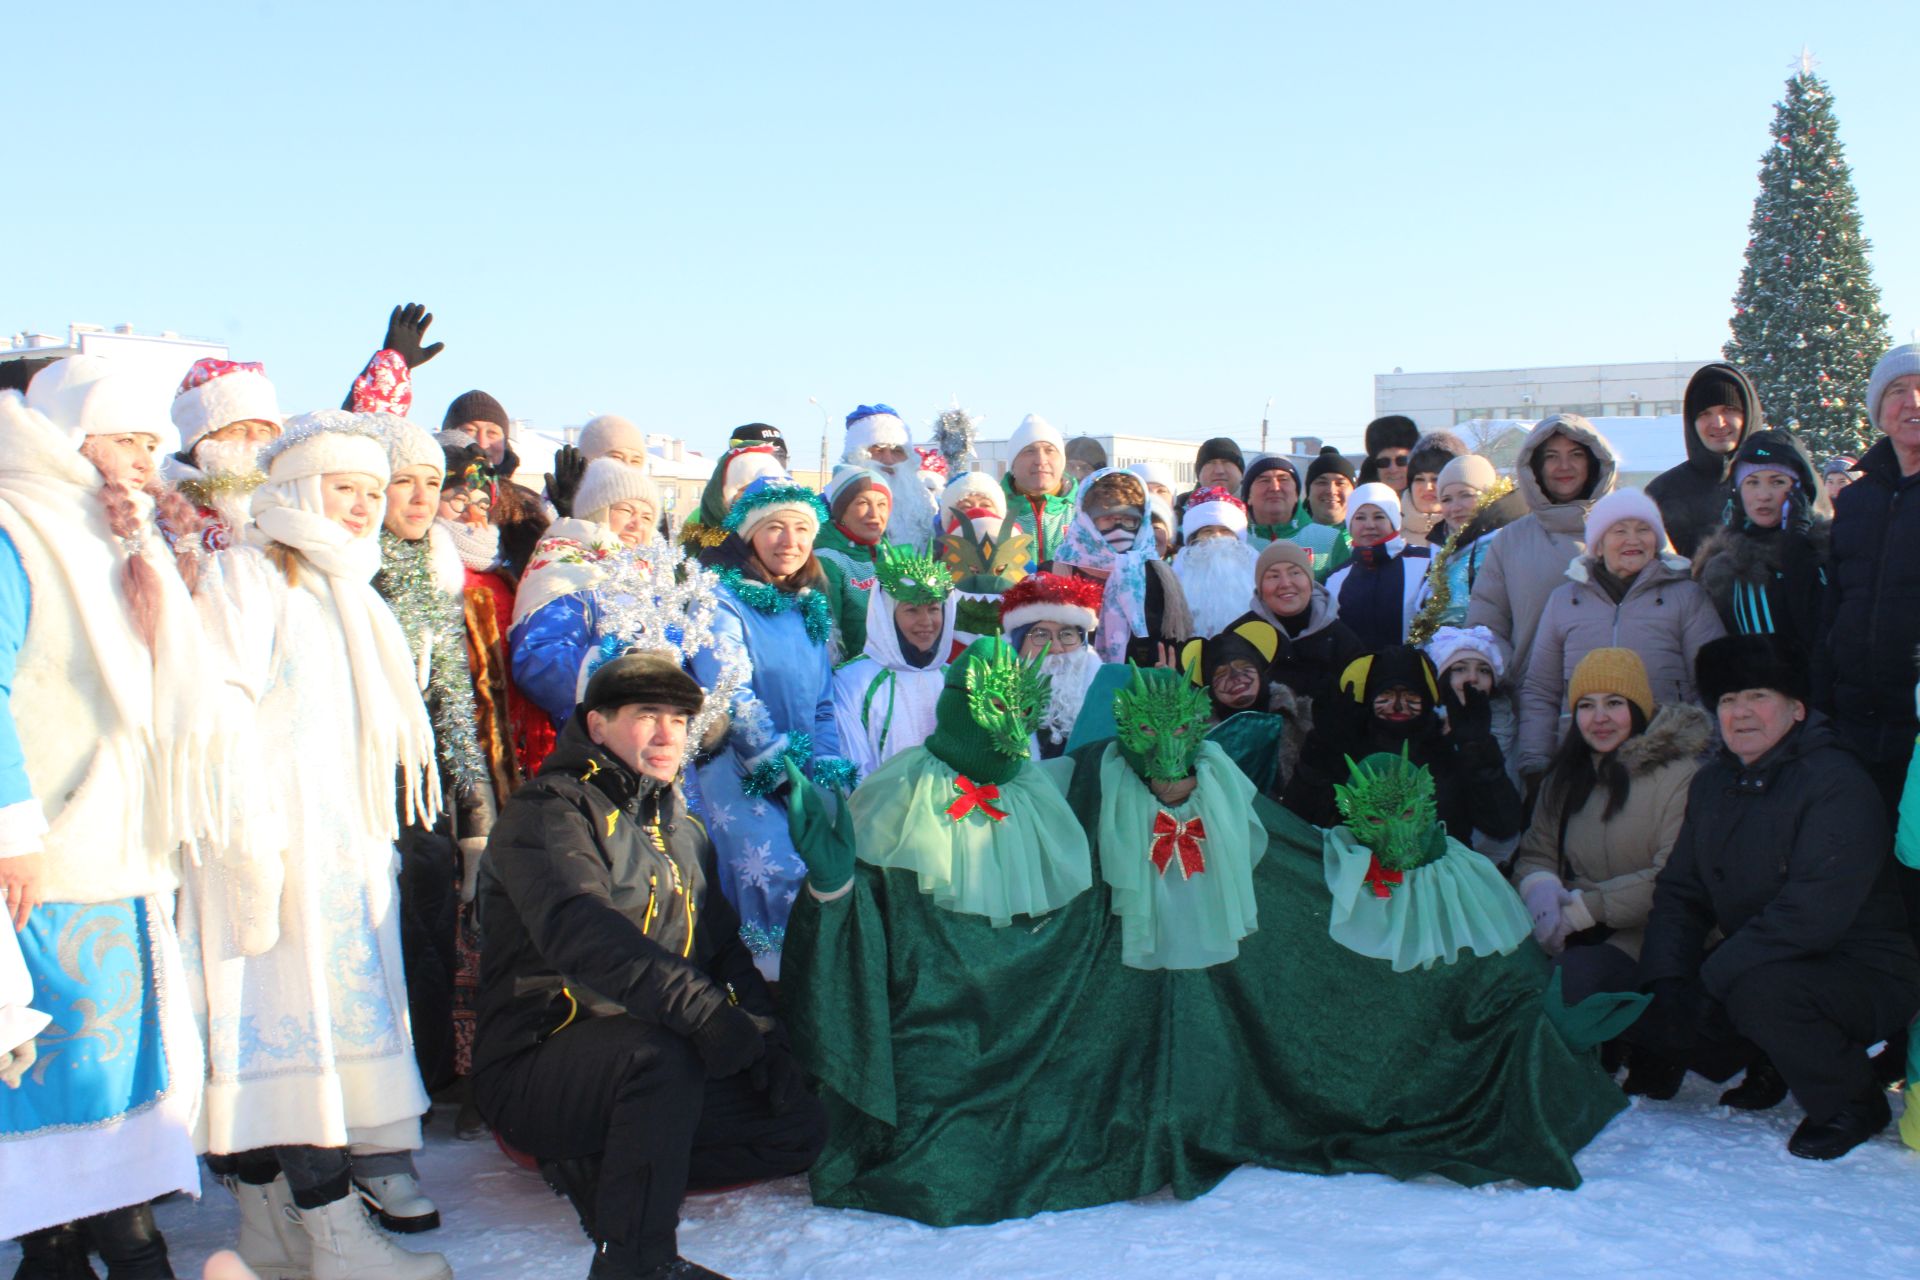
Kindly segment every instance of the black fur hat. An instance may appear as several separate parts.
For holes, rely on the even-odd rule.
[[[1703,705],[1712,712],[1725,694],[1751,689],[1768,689],[1806,704],[1811,698],[1808,657],[1795,644],[1777,635],[1727,635],[1701,646],[1695,662],[1696,682]]]

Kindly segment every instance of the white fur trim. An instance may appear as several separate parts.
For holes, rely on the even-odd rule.
[[[774,478],[783,477],[787,474],[771,451],[753,450],[736,455],[728,464],[722,484],[722,504],[729,508],[737,494],[754,480],[763,477]]]
[[[1008,454],[1009,461],[1018,456],[1026,447],[1039,442],[1050,443],[1064,455],[1065,441],[1059,430],[1037,414],[1028,413],[1009,439]]]
[[[382,440],[365,435],[326,429],[286,448],[272,459],[268,475],[270,481],[277,483],[318,475],[349,473],[375,476],[384,484],[390,477],[388,451]]]
[[[279,423],[283,420],[274,386],[263,374],[247,369],[237,369],[208,380],[175,396],[170,409],[171,420],[179,430],[182,450],[189,450],[201,436],[237,422],[259,420]]]
[[[955,478],[944,487],[938,499],[942,515],[954,515],[962,499],[971,496],[979,497],[998,514],[1004,518],[1006,511],[1005,493],[998,481],[982,472],[972,471]]]
[[[76,449],[87,436],[124,433],[152,434],[166,441],[171,436],[159,391],[144,380],[115,371],[111,362],[95,356],[77,355],[57,361],[34,376],[24,397],[27,407],[46,417]]]
[[[905,422],[894,414],[880,413],[862,417],[846,428],[843,461],[860,464],[869,460],[869,451],[876,446],[892,446],[905,449],[912,441]]]
[[[430,528],[427,536],[430,565],[437,585],[448,595],[463,595],[465,587],[465,568],[453,539],[449,532],[437,520]]]
[[[1034,602],[1009,611],[1002,617],[1002,631],[1009,634],[1034,622],[1047,621],[1081,626],[1090,633],[1098,626],[1099,618],[1094,612],[1062,602]]]
[[[1594,502],[1588,511],[1584,529],[1586,547],[1597,554],[1598,545],[1610,527],[1623,519],[1639,519],[1650,525],[1655,531],[1663,548],[1667,546],[1667,535],[1659,509],[1652,499],[1639,489],[1617,489]]]
[[[1189,538],[1202,529],[1216,525],[1229,529],[1244,540],[1248,526],[1247,512],[1242,508],[1226,502],[1208,502],[1189,505],[1181,519],[1181,532],[1184,537]]]
[[[0,858],[8,858],[40,852],[43,846],[43,838],[49,829],[38,799],[30,798],[0,807]]]

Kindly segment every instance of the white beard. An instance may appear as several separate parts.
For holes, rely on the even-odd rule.
[[[892,497],[891,513],[885,535],[888,541],[920,549],[930,546],[935,535],[938,517],[937,498],[920,482],[917,459],[911,457],[897,464],[880,464],[867,459],[864,465],[886,476]]]
[[[1211,639],[1247,611],[1259,552],[1249,544],[1236,537],[1219,537],[1180,549],[1172,565],[1180,583],[1198,636]]]
[[[1038,729],[1054,741],[1064,743],[1069,737],[1076,722],[1089,687],[1102,665],[1098,655],[1089,644],[1063,654],[1051,654],[1044,660],[1043,671],[1050,681],[1050,699]]]

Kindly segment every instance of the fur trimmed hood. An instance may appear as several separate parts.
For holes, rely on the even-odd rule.
[[[1691,562],[1686,558],[1670,552],[1663,552],[1647,568],[1665,570],[1650,581],[1666,581],[1686,579],[1690,576]],[[1570,562],[1565,574],[1568,579],[1576,583],[1587,584],[1592,582],[1591,566],[1599,562],[1599,556],[1592,553],[1584,553]],[[1641,581],[1640,575],[1636,575],[1628,590]]]
[[[1755,536],[1751,533],[1722,528],[1716,531],[1697,549],[1693,559],[1693,577],[1720,598],[1716,585],[1738,581],[1758,586],[1770,581],[1783,566],[1794,536],[1790,533],[1774,536]],[[1818,563],[1827,564],[1830,555],[1831,522],[1818,519],[1806,529],[1805,540]]]
[[[1700,759],[1714,741],[1715,727],[1713,719],[1701,708],[1685,703],[1672,703],[1659,707],[1645,732],[1631,739],[1618,749],[1618,759],[1633,778],[1643,777],[1675,762]]]

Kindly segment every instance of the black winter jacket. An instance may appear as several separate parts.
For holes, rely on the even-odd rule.
[[[492,831],[480,877],[481,970],[475,1072],[531,1047],[577,1018],[626,1015],[686,1037],[733,998],[753,1012],[771,1013],[771,999],[740,935],[737,913],[718,890],[713,847],[699,823],[684,813],[677,789],[636,773],[587,736],[584,715],[570,718],[539,774],[510,798]]]
[[[1742,975],[1765,963],[1831,954],[1842,956],[1920,990],[1920,969],[1893,874],[1890,828],[1876,787],[1853,755],[1839,744],[1824,718],[1816,712],[1750,768],[1727,750],[1696,773],[1690,787],[1686,815],[1670,858],[1658,877],[1641,957],[1641,982],[1698,974],[1707,994],[1722,1002]],[[1707,936],[1717,926],[1726,937],[1702,962]]]
[[[1428,726],[1406,743],[1411,762],[1426,767],[1434,778],[1437,817],[1449,836],[1466,844],[1476,829],[1497,840],[1519,835],[1523,824],[1523,801],[1508,773],[1502,753],[1490,735],[1465,741],[1443,731],[1440,721],[1430,713]],[[1402,743],[1374,731],[1371,716],[1345,698],[1323,710],[1308,737],[1286,787],[1282,803],[1295,814],[1317,826],[1332,827],[1341,821],[1334,787],[1349,778],[1348,759],[1358,761],[1378,751],[1399,755]]]
[[[1821,662],[1816,662],[1816,702],[1833,715],[1837,731],[1871,764],[1904,759],[1915,738],[1916,646],[1920,646],[1920,474],[1903,478],[1890,441],[1882,437],[1860,460],[1861,478],[1839,492],[1832,528],[1826,635]]]
[[[1716,454],[1701,442],[1692,424],[1700,412],[1710,406],[1701,402],[1697,388],[1708,376],[1732,378],[1745,392],[1745,424],[1740,440],[1763,427],[1764,417],[1757,392],[1746,375],[1731,364],[1717,363],[1704,366],[1694,373],[1683,398],[1682,424],[1688,460],[1654,478],[1645,487],[1645,493],[1656,502],[1673,548],[1683,556],[1692,557],[1698,544],[1722,522],[1728,498],[1727,484],[1734,453]]]

